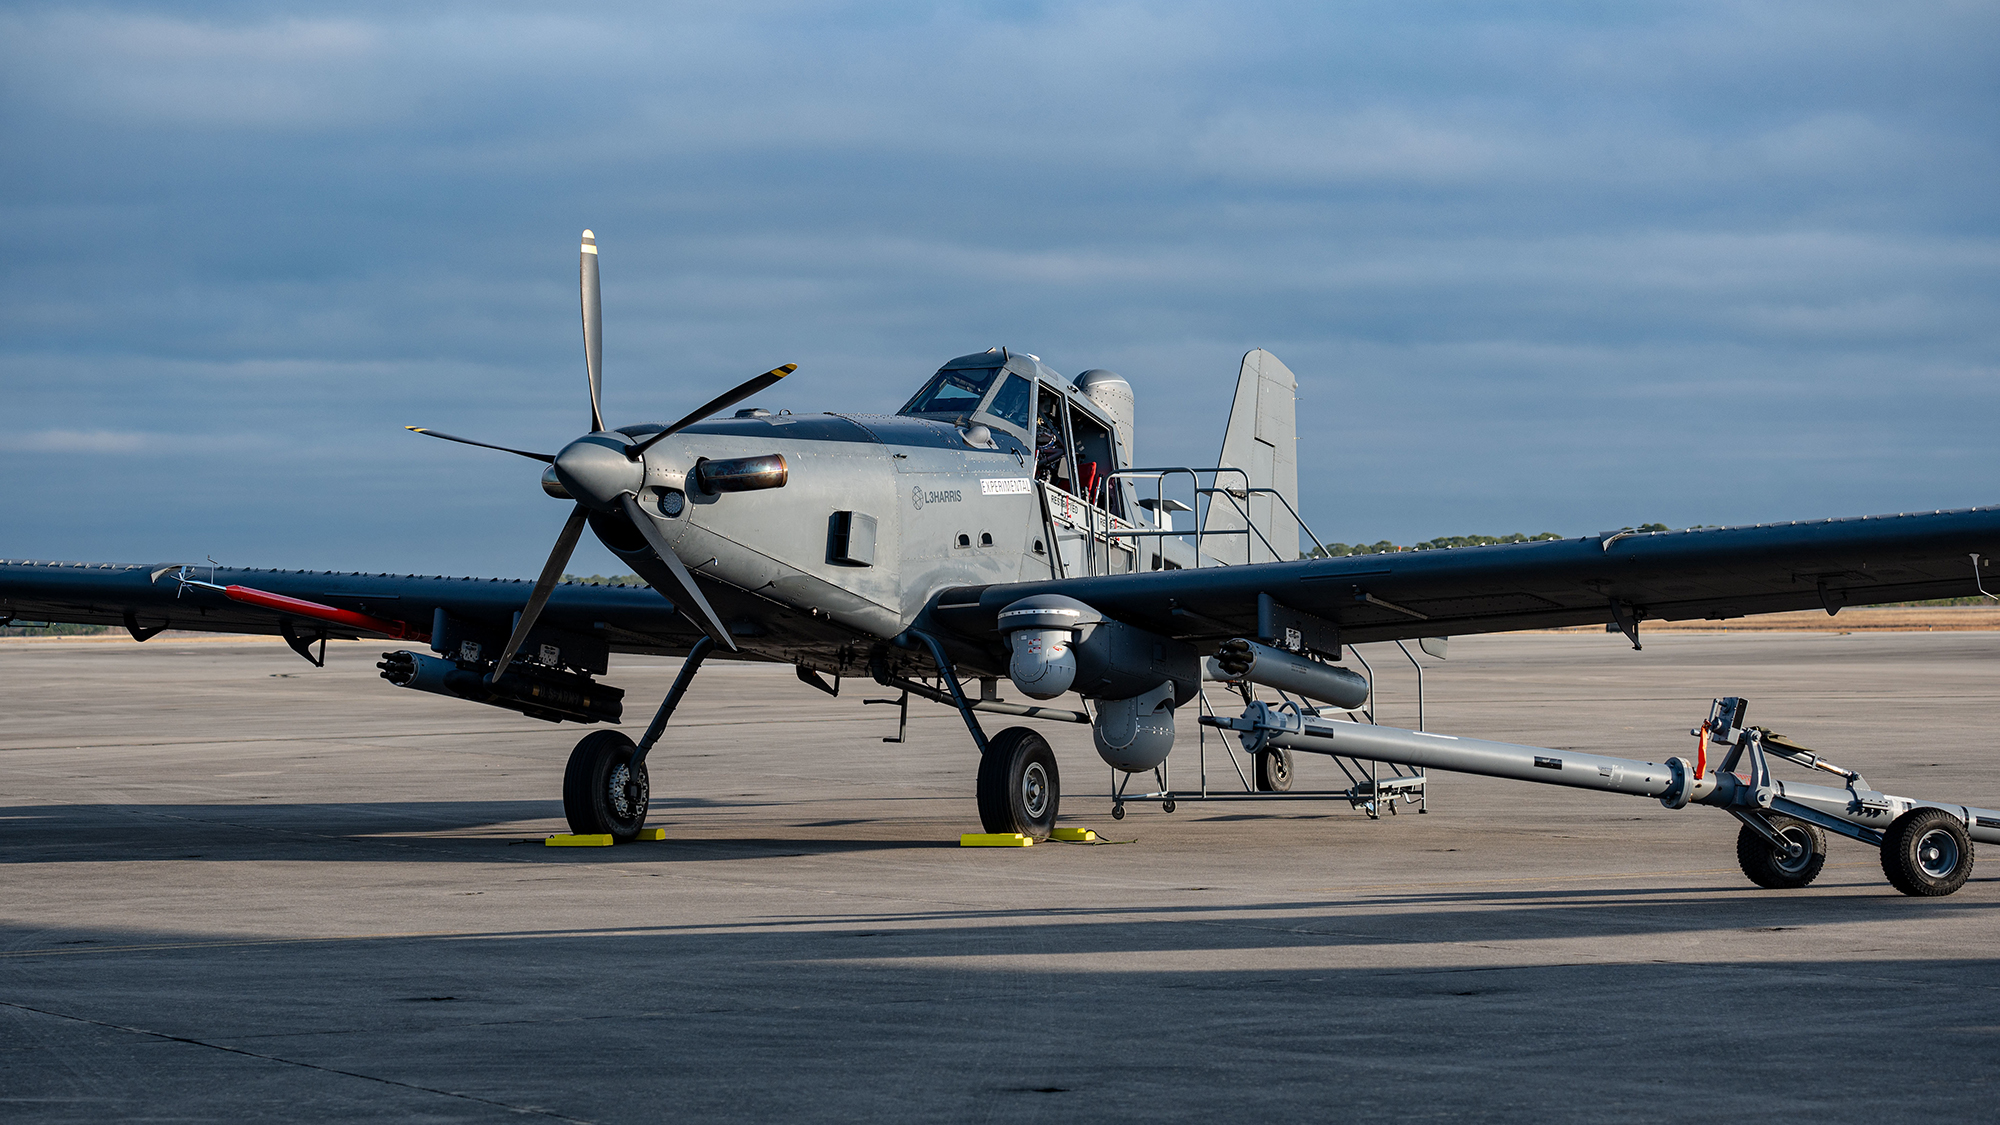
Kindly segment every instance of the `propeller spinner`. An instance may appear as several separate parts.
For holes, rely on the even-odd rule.
[[[643,454],[656,443],[771,386],[797,369],[797,364],[784,364],[738,385],[665,428],[638,441],[605,428],[602,411],[602,321],[597,242],[592,230],[582,234],[579,268],[580,301],[590,405],[591,432],[550,455],[486,443],[418,427],[405,427],[424,436],[503,451],[551,465],[550,474],[576,502],[489,677],[496,680],[507,668],[533,628],[568,563],[592,510],[629,519],[664,565],[675,589],[662,591],[690,621],[720,645],[735,651],[733,639],[681,560],[638,504],[637,495],[644,479]]]

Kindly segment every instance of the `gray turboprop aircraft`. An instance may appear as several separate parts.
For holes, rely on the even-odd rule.
[[[2000,539],[2000,508],[1666,532],[1618,531],[1577,539],[1387,555],[1300,558],[1292,372],[1261,349],[1245,355],[1218,467],[1134,467],[1134,393],[1124,378],[1100,369],[1065,379],[1034,356],[998,347],[947,361],[895,416],[728,410],[792,373],[789,363],[745,382],[674,423],[608,427],[603,414],[597,245],[586,231],[579,260],[590,430],[551,455],[414,430],[543,462],[542,489],[572,506],[537,582],[135,564],[0,561],[0,619],[123,625],[141,642],[165,628],[282,635],[306,659],[322,663],[327,638],[389,637],[419,646],[385,653],[379,668],[392,684],[560,721],[617,723],[624,693],[602,681],[611,652],[685,656],[682,670],[638,742],[611,728],[586,734],[568,758],[562,797],[572,831],[634,839],[649,812],[648,756],[704,660],[712,656],[794,664],[801,681],[837,695],[841,678],[862,675],[903,693],[955,707],[980,753],[976,804],[987,831],[1046,837],[1059,814],[1060,778],[1050,744],[1029,725],[985,734],[982,714],[1088,723],[1100,756],[1129,775],[1158,768],[1176,741],[1176,715],[1208,678],[1234,682],[1252,708],[1242,720],[1206,717],[1264,754],[1335,753],[1581,785],[1585,777],[1545,750],[1518,764],[1427,754],[1439,744],[1358,743],[1320,716],[1364,705],[1368,681],[1340,666],[1344,645],[1567,625],[1609,624],[1639,647],[1641,623],[1980,594]],[[1764,885],[1803,885],[1823,861],[1822,828],[1878,844],[1946,883],[1969,872],[1972,839],[2000,842],[2000,813],[1863,793],[1857,773],[1832,813],[1805,807],[1777,786],[1722,781],[1748,749],[1753,782],[1771,744],[1712,716],[1712,735],[1740,747],[1721,769],[1600,760],[1588,787],[1724,806],[1744,822],[1745,871]],[[585,527],[652,587],[608,587],[560,581]],[[1280,715],[1250,698],[1253,683],[1327,703]],[[1042,705],[1074,692],[1089,710]],[[1173,515],[1199,507],[1193,527],[1176,528]],[[1002,700],[1003,679],[1035,703]],[[1911,831],[1866,827],[1889,814]]]

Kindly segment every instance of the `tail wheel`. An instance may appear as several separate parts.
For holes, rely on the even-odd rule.
[[[631,760],[636,746],[626,735],[616,730],[600,730],[587,735],[574,747],[565,772],[563,796],[566,819],[575,834],[607,834],[624,843],[635,839],[643,826],[649,806],[649,786],[644,762],[634,769]]]
[[[1291,750],[1285,749],[1259,751],[1255,758],[1255,781],[1257,790],[1271,792],[1287,792],[1292,788],[1294,760]]]
[[[1826,861],[1825,838],[1823,832],[1813,825],[1787,817],[1771,815],[1765,818],[1770,827],[1788,846],[1779,848],[1748,824],[1741,826],[1737,843],[1737,857],[1744,874],[1756,885],[1769,889],[1792,889],[1807,886],[1818,876]]]
[[[1890,883],[1907,896],[1946,896],[1955,892],[1968,880],[1974,861],[1973,842],[1962,820],[1945,810],[1934,808],[1915,808],[1897,818],[1886,831],[1881,850],[1881,864]]]
[[[1029,727],[1008,728],[989,741],[987,752],[982,757],[977,780],[977,802],[983,827],[990,833],[1017,833],[1046,840],[1057,818],[1060,794],[1059,776],[1055,756],[1046,739]]]

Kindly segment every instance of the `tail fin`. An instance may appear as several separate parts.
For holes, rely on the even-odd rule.
[[[1298,505],[1295,401],[1296,379],[1291,370],[1270,353],[1258,348],[1244,355],[1218,465],[1245,470],[1250,488],[1271,488],[1286,501],[1280,504],[1270,493],[1213,497],[1203,524],[1205,554],[1228,563],[1290,561],[1299,557],[1300,525],[1294,513]],[[1244,480],[1235,473],[1219,474],[1216,486],[1231,489],[1242,487]],[[1246,523],[1240,506],[1248,512],[1252,533],[1205,538],[1211,533],[1244,529]]]

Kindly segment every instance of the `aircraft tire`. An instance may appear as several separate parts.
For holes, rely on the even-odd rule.
[[[977,782],[977,802],[983,828],[990,833],[1019,833],[1035,839],[1047,839],[1057,819],[1061,785],[1055,756],[1047,741],[1036,731],[1025,726],[1006,729],[989,741],[987,753],[981,759]]]
[[[1887,828],[1881,850],[1881,863],[1889,882],[1905,895],[1928,897],[1948,896],[1962,887],[1973,870],[1974,845],[1961,819],[1942,809],[1925,807],[1909,810]]]
[[[586,735],[573,749],[565,773],[563,791],[564,811],[572,832],[579,835],[608,834],[621,843],[635,840],[646,819],[649,802],[649,787],[646,768],[641,762],[634,778],[628,766],[636,747],[624,733],[614,730],[599,730]]]
[[[1768,817],[1769,824],[1780,835],[1805,846],[1804,853],[1796,858],[1782,854],[1762,835],[1746,824],[1740,827],[1736,849],[1740,867],[1752,883],[1767,889],[1793,889],[1805,887],[1815,880],[1826,862],[1825,834],[1816,826],[1788,817],[1773,815]]]
[[[1288,749],[1258,751],[1255,760],[1255,781],[1257,790],[1268,792],[1289,792],[1293,783],[1294,757]]]

